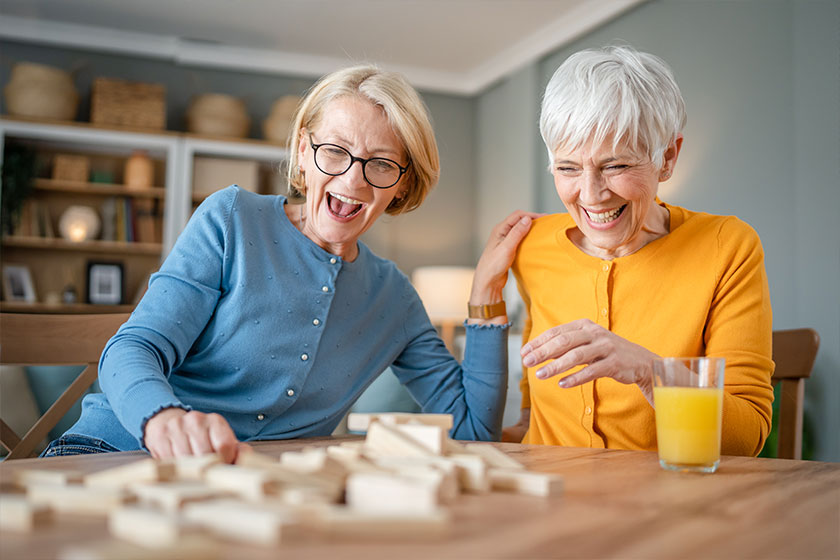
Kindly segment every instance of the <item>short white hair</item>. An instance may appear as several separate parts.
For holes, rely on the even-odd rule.
[[[600,49],[590,49],[574,53],[557,69],[546,87],[541,109],[540,130],[552,163],[557,149],[573,151],[591,141],[596,147],[611,137],[614,150],[623,142],[638,155],[647,154],[657,166],[661,165],[664,152],[685,126],[686,117],[684,100],[669,67],[659,57],[625,46],[611,46]]]

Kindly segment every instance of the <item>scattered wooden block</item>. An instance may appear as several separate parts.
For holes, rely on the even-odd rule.
[[[342,464],[348,473],[359,472],[381,472],[382,470],[362,454],[360,449],[347,448],[339,445],[326,447],[327,454],[332,458]]]
[[[555,474],[512,469],[502,469],[494,468],[487,471],[493,490],[511,491],[519,493],[543,497],[549,497],[559,495],[563,492],[563,479],[561,475]]]
[[[196,534],[200,532],[197,525],[188,523],[169,513],[144,507],[130,506],[117,508],[111,511],[108,518],[108,527],[111,535],[142,547],[158,549],[175,547],[187,534]]]
[[[451,525],[449,512],[441,509],[424,513],[381,513],[363,512],[346,507],[334,506],[321,514],[317,521],[317,529],[329,537],[354,538],[400,539],[425,539],[442,537],[448,532]]]
[[[433,451],[429,448],[401,432],[394,427],[377,422],[373,422],[369,426],[365,443],[365,453],[370,452],[375,455],[384,456],[426,457],[435,455]]]
[[[15,481],[17,485],[25,487],[31,484],[53,484],[58,485],[77,484],[82,482],[83,478],[83,474],[77,471],[50,470],[44,469],[28,469],[15,472]]]
[[[130,490],[136,495],[141,502],[155,506],[169,513],[175,513],[187,503],[221,497],[232,494],[231,492],[217,488],[196,481],[186,482],[142,483],[130,486]]]
[[[466,491],[477,493],[484,493],[490,491],[490,482],[487,472],[487,463],[482,457],[472,454],[453,454],[446,457],[458,467],[458,477],[462,488]]]
[[[342,485],[348,473],[343,464],[329,456],[326,450],[322,448],[311,448],[296,452],[286,452],[281,455],[280,460],[280,465],[286,468],[297,472],[317,475],[321,477],[333,480]]]
[[[271,456],[267,455],[252,450],[250,451],[244,451],[239,453],[236,460],[235,465],[243,467],[254,468],[264,468],[277,466],[279,464],[279,460]]]
[[[58,560],[148,560],[152,558],[156,560],[217,560],[221,558],[223,549],[210,539],[202,536],[188,535],[182,539],[173,547],[156,549],[152,551],[147,547],[143,547],[124,541],[112,539],[69,546],[61,551],[58,556]]]
[[[48,524],[52,518],[52,512],[47,505],[31,503],[24,494],[0,494],[0,529],[21,532],[27,532]]]
[[[27,488],[27,499],[36,504],[43,504],[58,512],[69,513],[94,514],[107,514],[113,509],[136,500],[134,496],[121,487],[91,487],[80,485],[31,484]]]
[[[427,424],[411,423],[404,423],[394,425],[397,430],[420,443],[437,455],[442,455],[444,451],[445,440],[448,439],[448,431],[440,426]]]
[[[484,458],[489,467],[507,469],[523,470],[526,468],[522,464],[491,444],[487,443],[468,443],[463,446],[467,452],[476,454]]]
[[[212,466],[223,463],[221,456],[216,453],[202,455],[178,457],[173,460],[175,471],[175,478],[182,481],[189,480],[202,480],[207,469]]]
[[[86,486],[109,487],[125,487],[136,482],[153,482],[174,480],[176,472],[175,463],[168,461],[160,461],[149,458],[137,461],[124,465],[99,471],[85,476],[84,481]]]
[[[411,478],[432,481],[438,485],[439,502],[447,503],[455,500],[460,493],[460,482],[458,476],[458,467],[452,462],[444,458],[415,459],[396,457],[384,457],[377,459],[375,464],[380,470],[384,469],[389,473]]]
[[[458,454],[467,454],[468,452],[463,444],[455,440],[448,438],[444,439],[444,448],[443,450],[445,455]]]
[[[425,479],[419,478],[411,478],[390,474],[356,473],[348,477],[345,492],[346,505],[354,510],[359,511],[381,513],[428,513],[438,510],[440,478],[434,480],[430,477]]]
[[[208,468],[205,472],[205,481],[207,485],[217,489],[230,491],[247,500],[256,501],[262,500],[268,495],[276,493],[276,483],[271,477],[266,470],[250,467],[242,467],[234,465],[220,464]]]
[[[453,426],[453,418],[451,414],[423,414],[401,413],[371,413],[367,414],[359,413],[352,413],[348,415],[348,430],[356,432],[366,432],[370,424],[377,421],[390,425],[414,422],[418,423],[438,426],[449,432]]]
[[[300,516],[294,508],[277,504],[246,504],[242,502],[228,499],[191,503],[184,508],[184,515],[187,520],[198,524],[217,535],[244,543],[270,546],[279,545],[285,534],[293,531],[300,525]]]

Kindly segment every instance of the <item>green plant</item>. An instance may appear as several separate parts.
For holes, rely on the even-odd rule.
[[[3,152],[2,179],[2,190],[0,194],[0,233],[11,234],[14,230],[20,218],[20,213],[26,199],[30,196],[36,169],[36,156],[34,151],[20,144],[7,144]]]

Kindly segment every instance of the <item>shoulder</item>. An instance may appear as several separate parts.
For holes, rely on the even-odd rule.
[[[735,246],[746,244],[760,245],[760,239],[755,229],[746,222],[733,215],[718,215],[701,212],[690,211],[679,207],[669,206],[669,210],[673,213],[680,213],[682,220],[680,228],[685,228],[685,232],[693,236],[702,235],[716,238],[720,247]]]
[[[557,214],[552,214],[540,217],[533,221],[531,228],[526,236],[521,243],[517,253],[517,259],[530,255],[544,255],[544,251],[549,247],[556,247],[558,243],[558,236],[568,228],[574,226],[574,220],[566,213],[561,213]]]

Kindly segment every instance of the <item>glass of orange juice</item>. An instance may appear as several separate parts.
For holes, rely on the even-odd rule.
[[[725,360],[718,357],[695,357],[679,358],[674,357],[656,359],[653,364],[654,402],[659,461],[663,468],[670,470],[712,473],[717,469],[720,458],[720,451]]]

